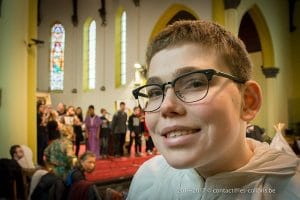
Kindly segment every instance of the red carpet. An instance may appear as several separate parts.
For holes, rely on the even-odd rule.
[[[144,153],[144,155],[140,157],[135,157],[134,144],[131,151],[132,153],[130,157],[122,157],[118,158],[112,157],[111,156],[107,159],[101,159],[96,161],[96,167],[93,173],[89,174],[86,174],[87,179],[94,182],[98,182],[107,181],[126,178],[131,177],[133,176],[139,167],[141,165],[147,160],[153,157],[153,155],[146,155],[146,153]],[[85,145],[81,145],[79,155],[81,155],[85,150]],[[145,152],[145,146],[142,146],[142,152]]]
[[[125,178],[133,176],[139,167],[144,162],[154,156],[150,155],[152,156],[132,157],[125,157],[115,158],[111,157],[108,159],[97,160],[96,164],[96,168],[94,172],[90,174],[87,174],[87,179],[94,182],[98,182],[112,180]]]

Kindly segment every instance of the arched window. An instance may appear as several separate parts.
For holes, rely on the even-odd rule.
[[[118,87],[126,84],[126,69],[127,65],[126,54],[126,47],[127,39],[126,41],[127,34],[126,25],[127,27],[126,12],[122,9],[124,8],[119,8],[117,13],[115,23],[116,21],[115,28],[116,32],[115,33],[116,45],[115,43],[116,49],[116,60],[115,75],[116,87]]]
[[[89,18],[86,22],[84,28],[84,62],[83,60],[84,66],[84,71],[83,75],[84,85],[84,90],[91,90],[95,89],[96,85],[96,24],[95,20],[93,20]]]
[[[121,85],[125,85],[126,83],[126,13],[127,12],[123,11],[121,17]]]
[[[64,28],[61,24],[57,23],[52,26],[51,31],[51,39],[50,60],[50,88],[52,91],[55,90],[63,90],[64,74],[64,57],[65,37],[65,32]]]

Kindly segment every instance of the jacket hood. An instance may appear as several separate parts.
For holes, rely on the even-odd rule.
[[[238,180],[238,185],[243,185],[243,181],[245,184],[251,180],[254,180],[265,175],[280,176],[291,176],[295,174],[300,163],[300,161],[298,157],[294,155],[288,154],[282,151],[280,151],[274,148],[270,148],[269,144],[260,142],[252,139],[247,139],[247,141],[253,149],[253,156],[246,165],[234,171],[217,174],[211,177],[208,177],[206,181],[210,182],[211,180],[216,181],[223,185],[222,182],[226,181],[226,185],[231,181],[231,185],[235,185],[236,180]]]

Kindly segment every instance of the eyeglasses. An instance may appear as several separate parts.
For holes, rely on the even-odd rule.
[[[218,76],[227,78],[237,83],[244,84],[246,81],[232,75],[222,72],[217,71],[213,69],[209,69],[205,70],[199,70],[190,72],[182,75],[176,78],[172,81],[161,84],[148,84],[137,88],[132,91],[133,95],[138,101],[141,108],[146,112],[153,112],[159,109],[165,97],[165,90],[169,84],[173,88],[176,95],[181,101],[187,103],[191,103],[199,101],[203,99],[207,96],[209,88],[209,82],[212,80],[213,76]]]

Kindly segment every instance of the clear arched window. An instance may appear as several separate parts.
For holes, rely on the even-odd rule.
[[[125,85],[126,83],[126,13],[127,12],[123,11],[121,17],[121,67],[120,65],[121,71],[121,75],[120,73],[121,79],[121,85]]]
[[[84,90],[91,90],[95,89],[96,85],[96,22],[90,18],[88,18],[85,23],[84,28],[84,52],[83,59],[84,57],[83,64],[83,84]]]
[[[126,54],[126,46],[127,40],[126,42],[127,30],[127,24],[126,13],[122,7],[120,7],[117,12],[115,20],[115,71],[115,87],[119,87],[126,84],[126,69],[127,65]]]
[[[51,31],[51,35],[50,64],[50,89],[53,90],[63,90],[64,74],[64,57],[65,37],[65,32],[64,28],[61,24],[57,23],[52,26]]]

